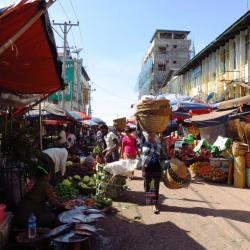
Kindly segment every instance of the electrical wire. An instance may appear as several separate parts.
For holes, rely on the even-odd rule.
[[[68,20],[69,21],[70,20],[63,6],[60,1],[61,0],[58,0],[58,2],[60,5],[64,13],[64,14]]]
[[[85,63],[87,68],[89,69],[89,66],[86,54],[85,45],[83,41],[83,36],[81,31],[79,19],[76,13],[76,11],[73,4],[71,0],[69,0],[70,4],[76,19],[79,23],[78,29],[79,29],[80,38],[81,46],[83,50],[83,54]]]
[[[52,28],[61,39],[64,40],[64,39],[56,29],[52,26]]]
[[[70,4],[72,8],[77,21],[79,22],[75,9],[71,0],[69,0],[70,2]]]
[[[136,101],[129,98],[123,97],[125,96],[120,96],[105,88],[104,88],[101,86],[97,84],[92,82],[92,84],[97,86],[97,87],[101,89],[108,94],[114,97],[128,101],[128,100],[133,102]]]

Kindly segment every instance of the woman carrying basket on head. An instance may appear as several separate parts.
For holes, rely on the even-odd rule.
[[[161,148],[159,143],[158,142],[156,133],[151,133],[143,132],[145,139],[142,145],[142,172],[144,179],[144,187],[146,194],[146,205],[152,205],[153,212],[156,214],[160,213],[158,206],[159,188],[161,176],[161,167],[160,160]]]

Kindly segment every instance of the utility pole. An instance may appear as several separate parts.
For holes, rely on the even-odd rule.
[[[76,53],[77,55],[77,82],[76,80],[77,84],[77,105],[78,111],[80,111],[80,107],[81,95],[82,91],[81,90],[81,85],[80,72],[80,68],[81,64],[79,54],[83,49],[81,48],[77,48],[79,49],[76,49],[70,52],[72,53]]]
[[[73,26],[79,26],[79,22],[75,23],[68,22],[60,23],[55,23],[53,19],[53,25],[59,26],[60,28],[63,33],[64,44],[63,45],[63,61],[62,76],[64,80],[65,83],[66,81],[66,69],[67,51],[67,35],[70,30]],[[65,90],[63,90],[62,93],[62,101],[61,105],[62,109],[65,109]]]

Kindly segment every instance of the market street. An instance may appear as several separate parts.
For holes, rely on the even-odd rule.
[[[238,189],[225,185],[220,185],[210,184],[203,181],[194,180],[188,189],[170,190],[162,183],[160,189],[161,213],[158,215],[153,214],[149,207],[144,206],[144,200],[143,184],[140,171],[136,171],[136,178],[131,181],[127,181],[128,185],[132,190],[124,193],[118,202],[114,202],[114,206],[119,212],[115,215],[110,215],[102,222],[102,226],[105,230],[104,237],[102,240],[102,249],[145,249],[143,250],[153,249],[250,249],[250,234],[249,230],[250,214],[250,202],[248,198],[249,189]]]

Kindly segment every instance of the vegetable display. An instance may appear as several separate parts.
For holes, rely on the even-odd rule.
[[[60,184],[56,185],[55,190],[58,196],[61,201],[65,201],[77,198],[79,195],[79,191],[75,188],[70,185],[68,185],[68,182],[63,182],[65,183],[58,183]]]

